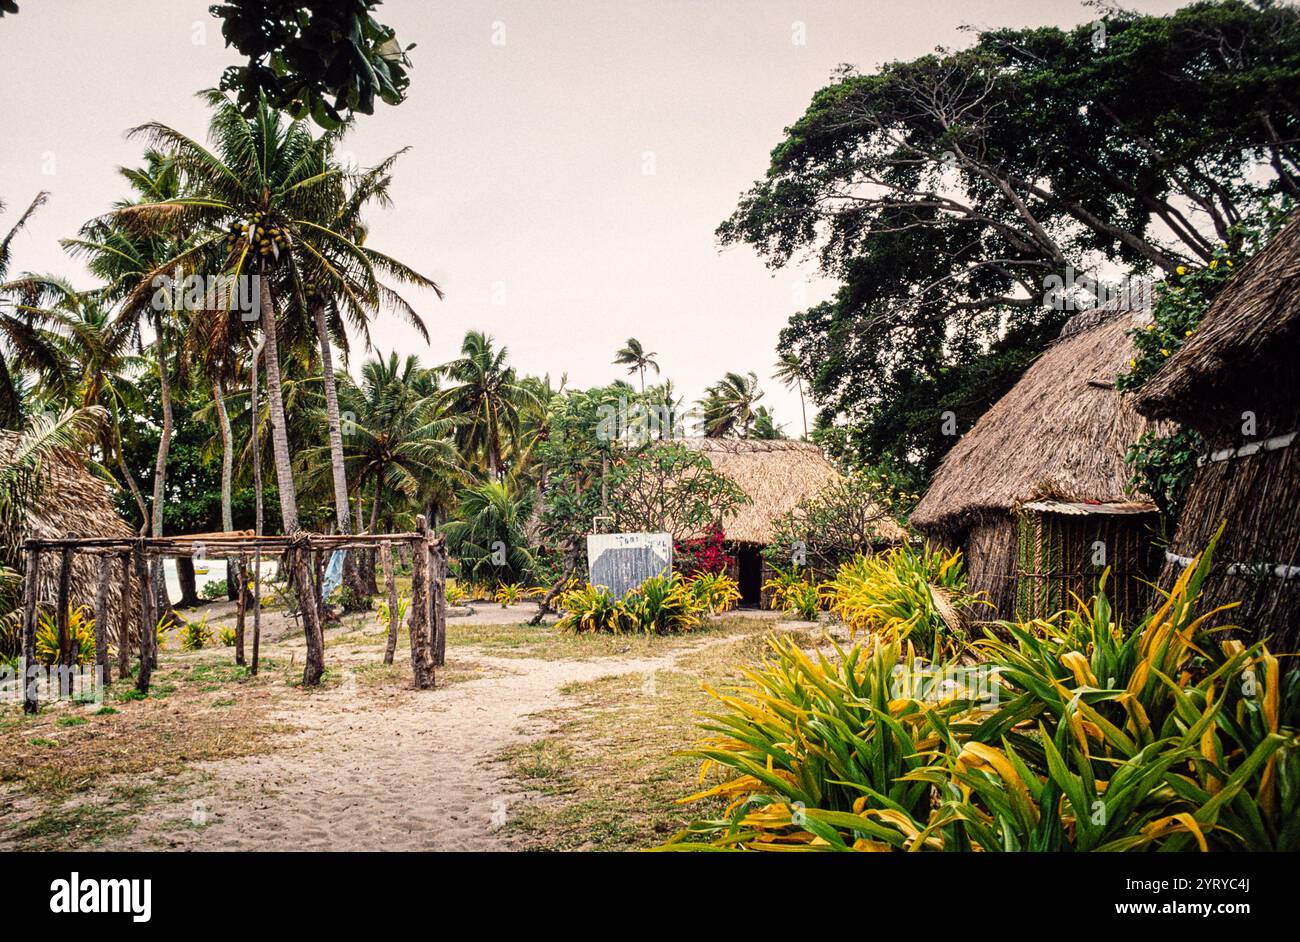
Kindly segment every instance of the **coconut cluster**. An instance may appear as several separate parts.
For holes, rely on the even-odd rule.
[[[249,220],[241,223],[233,223],[229,228],[226,241],[228,250],[232,252],[241,251],[247,244],[259,255],[278,258],[282,250],[287,250],[289,243],[288,238],[282,226],[275,220],[259,212],[254,212]]]

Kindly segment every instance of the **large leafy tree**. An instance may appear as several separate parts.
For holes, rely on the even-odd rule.
[[[1064,314],[1048,295],[1052,278],[1077,287],[1070,301],[1091,304],[1095,286],[1077,277],[1104,263],[1159,275],[1211,257],[1217,245],[1237,239],[1237,224],[1277,194],[1297,194],[1297,136],[1300,120],[1294,89],[1300,86],[1300,19],[1290,6],[1230,1],[1196,3],[1166,18],[1119,12],[1075,29],[998,30],[980,33],[972,47],[889,64],[865,76],[847,70],[817,96],[773,152],[769,169],[719,230],[722,241],[752,243],[774,266],[810,252],[843,286],[833,301],[794,316],[780,347],[798,359],[817,403],[851,427],[846,446],[860,459],[890,458],[923,476],[953,440],[939,431],[946,410],[967,426],[1003,392],[1058,329]]]
[[[299,119],[310,118],[324,128],[335,129],[355,113],[372,114],[376,97],[393,106],[402,102],[409,84],[407,52],[414,46],[401,47],[392,28],[377,21],[371,13],[383,0],[228,0],[210,7],[212,14],[221,19],[225,42],[247,57],[247,64],[229,67],[221,79],[221,89],[237,93],[238,101],[250,117],[256,114],[261,99]]]

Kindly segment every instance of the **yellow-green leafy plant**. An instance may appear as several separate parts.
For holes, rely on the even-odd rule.
[[[688,584],[678,572],[648,578],[628,594],[623,601],[628,620],[633,627],[647,633],[664,634],[689,631],[699,626],[703,609],[691,591]]]
[[[699,572],[691,578],[687,584],[696,605],[701,611],[710,615],[720,614],[733,609],[738,605],[742,598],[737,581],[724,573]]]
[[[813,582],[796,581],[784,587],[780,593],[781,603],[779,608],[786,613],[807,621],[816,621],[824,607],[824,599],[819,586]]]
[[[469,596],[464,586],[459,583],[456,579],[447,579],[445,587],[445,591],[447,602],[453,605],[458,605],[462,604],[467,600]]]
[[[801,595],[806,591],[804,587],[815,582],[810,570],[796,565],[787,570],[773,566],[773,574],[762,586],[763,591],[770,593],[771,608],[785,612],[790,593],[797,593]]]
[[[220,645],[224,647],[234,647],[236,639],[234,629],[229,627],[219,627],[217,635]]]
[[[75,664],[82,665],[95,663],[94,616],[87,606],[68,606],[68,627]],[[47,665],[56,664],[60,655],[58,629],[54,612],[41,610],[38,614],[36,633],[36,658],[39,663]]]
[[[380,597],[376,603],[376,610],[377,624],[384,629],[389,628],[391,620],[391,610],[387,597]],[[406,595],[398,595],[398,621],[399,625],[403,622],[409,609],[410,597]]]
[[[721,816],[697,821],[670,842],[669,849],[726,848],[838,850],[890,849],[1020,851],[1185,849],[1294,850],[1300,845],[1300,671],[1283,676],[1277,659],[1261,644],[1246,647],[1207,627],[1215,614],[1199,605],[1200,588],[1209,571],[1214,542],[1132,632],[1112,620],[1102,584],[1098,596],[1048,620],[988,628],[980,644],[959,647],[959,661],[928,665],[900,655],[897,636],[811,659],[790,640],[777,642],[762,668],[747,673],[748,684],[719,698],[728,710],[708,718],[700,775],[724,773],[721,783],[688,800],[720,796],[731,801]],[[909,677],[981,671],[981,681],[918,688]]]
[[[496,590],[495,599],[504,609],[536,595],[538,590],[526,586],[521,583],[501,583]]]
[[[207,622],[207,618],[205,614],[202,619],[186,621],[183,625],[180,633],[182,649],[189,651],[197,651],[213,643],[213,633]]]
[[[606,632],[619,633],[631,627],[627,611],[622,601],[610,594],[606,587],[584,584],[563,592],[558,600],[558,607],[564,613],[556,623],[558,629],[581,633],[590,632]]]
[[[973,609],[986,604],[979,596],[967,592],[961,552],[901,546],[877,556],[860,555],[840,567],[833,578],[822,584],[822,595],[829,609],[840,617],[854,634],[863,633],[884,638],[908,639],[929,657],[940,658],[960,647],[966,636],[965,622]]]

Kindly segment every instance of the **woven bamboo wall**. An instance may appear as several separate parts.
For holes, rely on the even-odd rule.
[[[1189,488],[1171,551],[1186,558],[1201,552],[1222,523],[1227,524],[1216,550],[1211,574],[1203,587],[1203,610],[1240,601],[1240,606],[1216,618],[1218,624],[1240,625],[1251,639],[1268,637],[1275,653],[1300,652],[1300,575],[1285,579],[1272,574],[1230,571],[1234,564],[1269,563],[1300,567],[1300,442],[1287,448],[1206,464],[1199,468]],[[1167,588],[1181,575],[1184,566],[1169,561],[1161,574],[1160,584]]]
[[[1105,592],[1113,610],[1129,625],[1142,617],[1152,599],[1152,584],[1160,568],[1155,542],[1157,514],[1069,514],[1022,511],[1018,516],[1016,543],[1016,586],[1014,610],[1016,619],[1044,618],[1075,605],[1075,597],[1086,600],[1095,595],[1103,570],[1111,569]],[[1098,542],[1104,549],[1104,557],[1097,555]]]
[[[1011,619],[1014,615],[1016,565],[1016,532],[1013,518],[1007,513],[984,521],[968,530],[961,546],[968,574],[968,586],[971,591],[982,592],[993,607],[979,607],[976,617],[981,620]]]

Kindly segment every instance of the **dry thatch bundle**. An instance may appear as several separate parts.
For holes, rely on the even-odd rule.
[[[1132,471],[1123,460],[1128,447],[1151,425],[1115,387],[1115,377],[1126,369],[1133,350],[1128,332],[1145,317],[1145,313],[1123,311],[1101,320],[1091,329],[1069,332],[1072,325],[1028,370],[1012,390],[989,409],[946,455],[928,490],[911,515],[911,524],[931,534],[952,534],[989,518],[1005,514],[1027,501],[1046,499],[1070,501],[1122,502],[1134,499],[1127,491]]]
[[[116,514],[107,484],[89,473],[76,455],[63,453],[58,457],[45,457],[40,463],[37,493],[29,503],[21,539],[61,539],[69,536],[130,538],[136,535],[130,526]],[[71,584],[73,604],[94,607],[98,578],[98,558],[85,553],[77,553],[74,558]],[[57,599],[59,560],[56,553],[42,553],[39,574],[39,604],[53,606]],[[14,432],[0,431],[0,467],[9,466],[23,436]],[[111,612],[120,614],[123,609],[121,564],[110,584],[109,606]],[[134,625],[139,608],[138,592],[132,591],[129,599],[128,624]]]
[[[678,443],[707,456],[714,469],[737,485],[752,501],[723,518],[722,524],[727,541],[765,546],[771,543],[774,536],[773,520],[795,509],[801,501],[814,497],[827,485],[840,479],[840,473],[815,444],[800,441],[705,438],[687,438]],[[880,539],[899,543],[907,538],[903,530],[888,514],[882,514],[879,525]]]
[[[1078,541],[1104,539],[1090,534],[1097,528],[1134,527],[1148,540],[1154,508],[1145,495],[1129,493],[1131,471],[1123,459],[1130,445],[1151,425],[1114,386],[1132,355],[1130,332],[1147,318],[1146,312],[1119,307],[1108,311],[1086,311],[1071,319],[1058,339],[948,453],[909,521],[935,542],[964,548],[972,590],[985,592],[1001,617],[1012,617],[1020,578],[1058,580],[1071,591],[1085,585],[1093,567],[1078,570],[1073,561],[1085,558]],[[1045,514],[1087,517],[1089,522],[1056,527],[1029,518]],[[1133,580],[1150,573],[1146,559],[1139,557],[1123,562]],[[1035,533],[1052,535],[1061,545],[1043,542],[1031,553],[1024,544]],[[1060,598],[1061,592],[1026,589],[1024,599]],[[1126,513],[1120,522],[1105,510],[1136,503],[1137,513]],[[1027,511],[1024,506],[1033,502],[1047,502]],[[1034,532],[1021,534],[1022,525]]]
[[[1294,431],[1296,401],[1295,356],[1300,343],[1300,216],[1296,217],[1232,279],[1218,296],[1193,337],[1180,348],[1138,394],[1136,408],[1148,417],[1172,419],[1201,431],[1213,445],[1241,438],[1242,412],[1254,412],[1258,437]]]
[[[1199,431],[1210,446],[1191,482],[1160,584],[1172,586],[1188,558],[1201,551],[1222,524],[1225,528],[1214,555],[1214,568],[1202,591],[1212,604],[1242,603],[1223,620],[1243,626],[1253,637],[1271,636],[1274,650],[1300,651],[1300,437],[1300,386],[1293,375],[1300,348],[1300,218],[1294,218],[1265,249],[1256,255],[1217,297],[1194,336],[1178,350],[1139,394],[1136,406],[1149,416],[1173,419]]]

